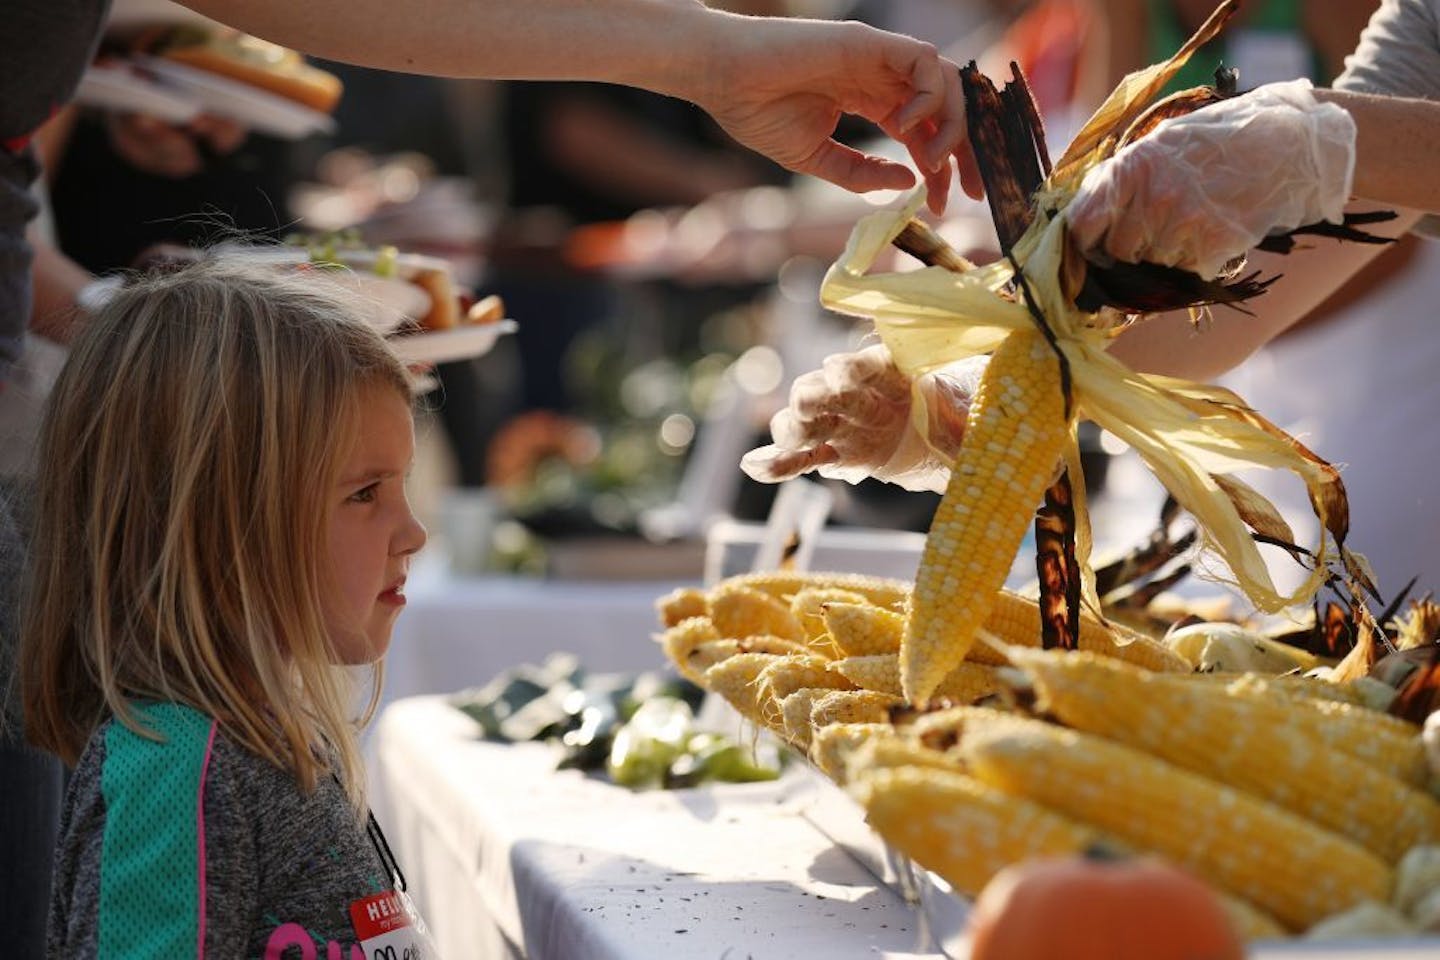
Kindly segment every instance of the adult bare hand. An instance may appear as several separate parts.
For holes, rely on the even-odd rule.
[[[771,419],[773,444],[752,451],[742,459],[742,470],[761,482],[777,482],[813,471],[830,478],[856,482],[871,476],[913,490],[945,490],[950,465],[963,439],[969,405],[984,366],[984,357],[959,362],[912,381],[895,366],[887,349],[878,343],[856,352],[828,356],[821,369],[800,376],[793,382],[788,406]],[[923,418],[912,417],[913,401],[918,394],[924,406]],[[924,434],[916,426],[916,419],[923,419]]]
[[[771,19],[760,21],[736,16],[722,19],[709,86],[696,99],[738,141],[794,171],[817,176],[855,191],[909,188],[915,177],[907,166],[848,147],[832,138],[841,114],[862,116],[905,145],[927,184],[929,206],[938,213],[944,209],[956,163],[966,192],[977,197],[981,194],[980,177],[968,144],[958,69],[929,44],[853,22]]]

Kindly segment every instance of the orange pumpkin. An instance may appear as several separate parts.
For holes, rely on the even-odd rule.
[[[1154,859],[1118,859],[1092,856],[1028,861],[1000,871],[983,890],[971,913],[972,960],[1225,960],[1242,960],[1245,951],[1219,900],[1204,883],[1173,866]]]

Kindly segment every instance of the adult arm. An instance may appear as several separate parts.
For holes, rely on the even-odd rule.
[[[1198,331],[1184,313],[1154,317],[1136,325],[1118,338],[1111,352],[1138,369],[1209,380],[1239,364],[1270,340],[1302,319],[1387,248],[1313,238],[1289,256],[1252,253],[1247,270],[1260,270],[1263,276],[1282,275],[1264,295],[1247,305],[1253,316],[1222,308],[1215,310],[1212,321]],[[1317,89],[1315,99],[1343,107],[1355,122],[1355,159],[1350,210],[1398,209],[1399,219],[1372,232],[1397,237],[1412,227],[1423,213],[1440,213],[1440,179],[1434,175],[1433,157],[1440,154],[1440,102]]]
[[[1263,295],[1244,304],[1249,313],[1224,307],[1215,307],[1198,327],[1184,311],[1150,316],[1128,328],[1114,342],[1109,352],[1136,369],[1202,381],[1211,380],[1233,368],[1317,308],[1353,276],[1390,248],[1317,238],[1286,256],[1257,252],[1249,256],[1246,271],[1259,270],[1263,277],[1279,276]],[[1418,212],[1401,210],[1399,219],[1372,229],[1375,234],[1399,237],[1418,220]],[[1376,210],[1374,203],[1354,204],[1355,209]]]
[[[864,117],[906,144],[932,191],[932,207],[943,207],[952,154],[969,160],[957,71],[928,44],[854,23],[780,18],[753,18],[712,10],[695,0],[438,0],[403,5],[389,0],[256,0],[241,5],[226,0],[184,0],[192,9],[251,33],[323,57],[397,71],[501,79],[571,79],[620,83],[690,100],[705,109],[738,141],[797,172],[812,174],[858,191],[909,186],[914,176],[903,165],[841,145],[830,136],[842,112]],[[966,189],[979,190],[972,164],[961,163]]]
[[[1424,0],[1384,0],[1364,31],[1333,91],[1316,90],[1317,99],[1346,108],[1356,125],[1356,159],[1352,192],[1367,202],[1352,204],[1352,209],[1398,208],[1400,219],[1373,231],[1395,237],[1414,225],[1422,212],[1436,212],[1440,182],[1424,164],[1435,155],[1440,92],[1440,29],[1433,4]],[[1119,337],[1111,351],[1137,368],[1203,379],[1213,378],[1243,361],[1266,342],[1292,326],[1382,253],[1385,248],[1316,240],[1310,250],[1285,257],[1253,254],[1250,263],[1266,275],[1283,274],[1264,296],[1252,301],[1253,317],[1220,308],[1207,332],[1198,335],[1184,314],[1158,315],[1132,327]]]

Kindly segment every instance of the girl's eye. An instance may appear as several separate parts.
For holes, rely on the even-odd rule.
[[[378,488],[378,483],[373,483],[358,490],[347,498],[347,502],[364,503],[370,503],[374,501],[376,497]]]

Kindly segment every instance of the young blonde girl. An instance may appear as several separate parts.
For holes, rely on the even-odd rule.
[[[21,678],[28,735],[75,767],[63,815],[49,928],[49,956],[368,958],[371,946],[403,935],[393,862],[365,809],[350,665],[379,663],[401,607],[408,559],[425,541],[403,491],[414,444],[406,372],[385,343],[319,278],[221,262],[208,262],[130,284],[96,315],[78,341],[53,393],[40,443],[42,487],[37,494],[31,578],[24,618]]]

